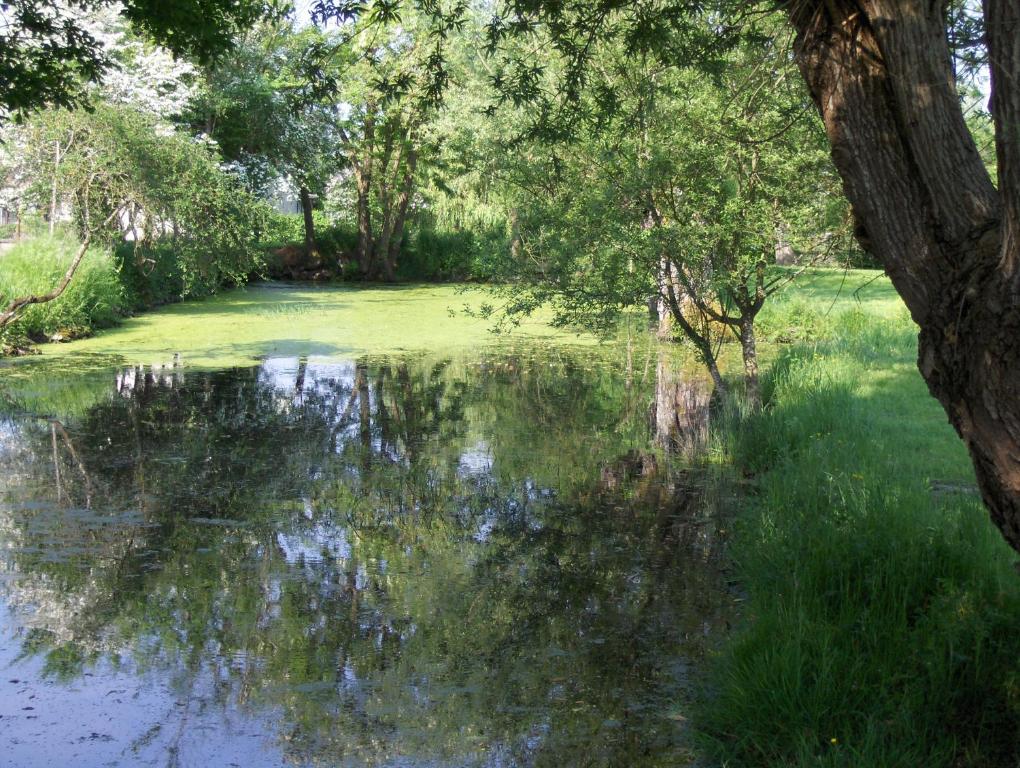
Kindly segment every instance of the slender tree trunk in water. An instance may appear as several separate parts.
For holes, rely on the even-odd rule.
[[[400,253],[407,212],[414,185],[414,176],[418,157],[416,149],[410,148],[407,153],[405,171],[395,213],[390,243],[386,255],[386,279],[390,281],[394,280],[397,261]]]
[[[672,281],[666,281],[666,297],[669,304],[673,319],[686,337],[694,346],[698,356],[706,366],[717,392],[721,395],[727,391],[727,387],[721,375],[711,341],[694,327],[685,316],[683,308],[679,302]]]
[[[692,324],[688,318],[688,314],[691,310],[689,297],[682,289],[674,272],[674,267],[668,258],[664,258],[664,277],[660,283],[660,291],[664,290],[664,294],[659,295],[666,300],[673,320],[688,340],[693,344],[698,355],[707,368],[717,392],[721,395],[727,392],[727,388],[719,370],[715,352],[712,347],[711,339]]]
[[[1015,0],[984,0],[999,174],[998,189],[992,184],[965,124],[954,82],[942,4],[919,0],[821,0],[788,4],[790,19],[797,32],[797,61],[820,111],[837,166],[856,217],[861,244],[881,261],[920,328],[918,368],[970,451],[984,503],[1007,541],[1020,552],[1020,129],[1020,4]]]
[[[739,329],[741,349],[742,353],[747,401],[756,410],[761,408],[761,398],[758,371],[758,366],[754,325],[754,317],[745,317]]]
[[[511,257],[514,261],[518,261],[522,255],[522,240],[520,230],[520,222],[519,211],[517,207],[513,207],[510,212],[510,253]]]
[[[657,279],[659,290],[656,302],[656,310],[657,322],[656,335],[659,340],[669,340],[673,334],[673,323],[666,296],[666,290],[665,281],[671,279],[668,260],[662,256],[659,265]]]
[[[310,263],[319,261],[319,256],[316,241],[311,197],[310,192],[307,187],[302,186],[300,189],[300,197],[304,222],[304,247],[306,256]]]

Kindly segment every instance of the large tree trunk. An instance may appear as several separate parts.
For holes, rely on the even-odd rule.
[[[970,451],[983,499],[1007,541],[1020,552],[1020,269],[1020,7],[1018,0],[985,0],[999,171],[999,190],[992,184],[965,124],[954,81],[941,3],[924,0],[818,0],[788,4],[790,17],[798,34],[797,51],[800,67],[822,116],[834,158],[859,225],[860,243],[882,262],[920,329],[918,364],[932,394],[939,400]]]
[[[754,315],[744,317],[739,328],[739,335],[742,354],[747,401],[753,409],[761,409],[761,397],[758,370],[758,364],[754,326]]]
[[[363,278],[369,277],[371,271],[373,258],[373,243],[370,204],[369,196],[370,192],[370,178],[363,167],[357,166],[355,170],[357,197],[358,236],[357,259],[360,273]]]
[[[391,178],[395,177],[399,167],[401,150],[398,149],[397,167],[392,170],[392,177],[390,167],[390,157],[392,153],[392,134],[387,133],[387,143],[380,166],[379,179],[377,194],[382,213],[382,228],[377,242],[374,247],[376,260],[381,262],[382,275],[385,281],[392,282],[395,278],[389,259],[390,242],[392,237],[395,220],[394,212],[391,207],[390,192]]]
[[[408,208],[414,185],[414,177],[418,157],[417,150],[411,146],[407,153],[405,171],[394,217],[394,221],[389,245],[386,255],[386,270],[387,278],[393,280],[401,247]]]

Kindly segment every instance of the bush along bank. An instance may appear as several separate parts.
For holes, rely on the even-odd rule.
[[[1020,764],[1020,584],[1014,555],[993,526],[976,493],[968,456],[915,369],[916,330],[909,320],[869,316],[858,310],[837,318],[826,341],[786,348],[766,375],[767,407],[759,414],[730,417],[715,437],[737,468],[754,479],[755,489],[739,511],[732,550],[737,578],[746,592],[745,621],[714,656],[696,720],[704,748],[725,766],[1014,766]]]
[[[0,352],[25,351],[30,342],[66,340],[88,335],[95,329],[114,325],[130,306],[127,292],[121,281],[118,266],[112,254],[107,250],[97,247],[89,250],[75,276],[57,300],[28,306],[13,324],[0,331]],[[15,297],[43,294],[54,289],[66,271],[78,244],[70,236],[38,236],[17,244],[0,256],[0,300],[5,304]]]

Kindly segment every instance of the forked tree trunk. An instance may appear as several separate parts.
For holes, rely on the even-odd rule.
[[[375,258],[384,280],[391,283],[395,278],[388,258],[391,238],[393,233],[394,215],[391,204],[391,179],[395,179],[396,174],[399,169],[402,150],[402,145],[398,147],[396,159],[392,171],[390,161],[393,154],[393,142],[394,138],[392,128],[385,131],[386,137],[377,175],[378,179],[377,190],[377,196],[382,215],[382,225],[379,236],[374,246]]]
[[[744,376],[747,401],[753,409],[760,409],[762,404],[760,390],[758,370],[758,364],[754,326],[754,316],[749,316],[742,320],[739,330],[739,334],[744,370]]]
[[[357,195],[358,242],[357,257],[359,272],[363,278],[367,278],[371,272],[373,257],[373,245],[371,215],[369,198],[370,190],[370,179],[366,174],[366,170],[361,167],[355,167]]]
[[[786,4],[796,32],[799,65],[822,116],[835,161],[858,223],[860,243],[882,262],[920,329],[918,368],[969,449],[984,502],[1007,541],[1020,552],[1020,1],[984,0],[999,173],[998,191],[992,184],[964,121],[954,81],[941,1],[919,0],[805,0]]]

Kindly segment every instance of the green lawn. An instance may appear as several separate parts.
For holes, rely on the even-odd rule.
[[[789,324],[814,328],[803,342],[773,348],[766,378],[767,406],[762,414],[730,418],[717,434],[722,454],[751,482],[752,490],[738,505],[732,551],[746,619],[713,660],[698,723],[707,749],[725,766],[1015,766],[1020,764],[1020,579],[1013,567],[1017,557],[1003,542],[976,495],[969,458],[938,404],[929,396],[915,365],[916,331],[887,280],[872,273],[815,271],[780,295],[762,326],[774,329]]]

